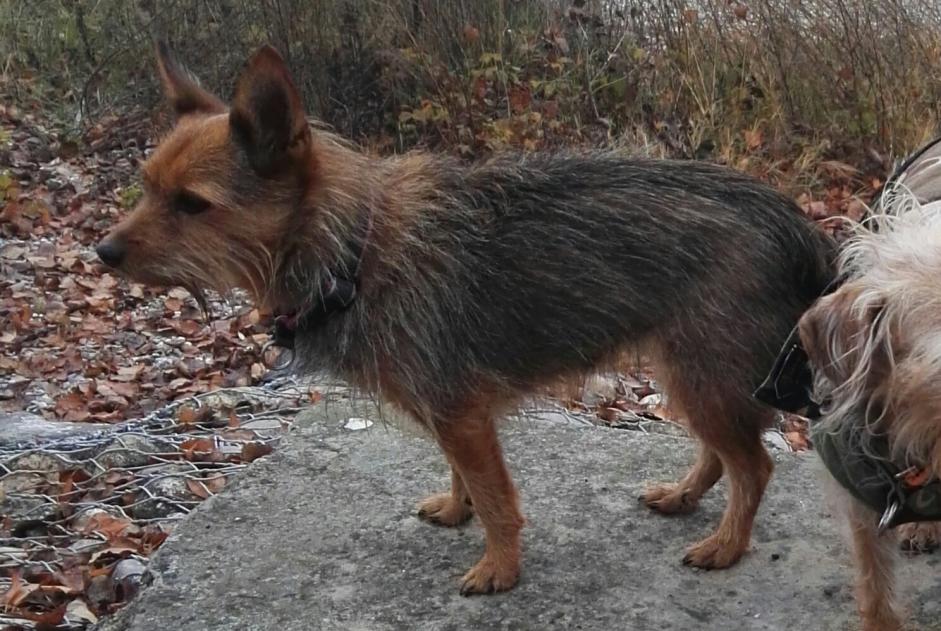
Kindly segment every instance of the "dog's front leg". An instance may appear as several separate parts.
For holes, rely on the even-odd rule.
[[[893,563],[897,553],[894,536],[879,535],[878,528],[879,516],[855,500],[849,500],[849,520],[853,541],[856,570],[856,581],[857,599],[864,631],[902,631],[903,623],[895,604]]]
[[[454,483],[461,481],[485,529],[486,537],[486,550],[480,561],[463,576],[460,592],[465,595],[508,590],[514,586],[520,575],[520,532],[524,522],[518,503],[517,493],[505,464],[493,418],[461,418],[442,421],[434,425],[438,442],[455,471]]]

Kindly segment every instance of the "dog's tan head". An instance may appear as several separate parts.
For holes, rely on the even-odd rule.
[[[149,284],[185,286],[198,296],[204,287],[223,291],[236,287],[246,288],[261,300],[274,272],[274,253],[290,226],[291,218],[316,177],[317,165],[311,146],[311,133],[298,91],[281,56],[271,47],[262,48],[248,62],[238,80],[231,107],[203,88],[173,60],[165,45],[158,45],[158,67],[164,90],[176,116],[176,125],[143,166],[142,181],[143,197],[130,216],[118,225],[96,248],[102,261],[130,278]]]
[[[912,239],[899,230],[895,233],[864,235],[848,247],[855,257],[863,245],[870,248],[871,259],[864,267],[855,269],[848,280],[835,292],[820,299],[799,321],[800,338],[815,371],[817,395],[828,399],[824,422],[831,430],[840,431],[849,423],[864,436],[887,435],[893,457],[931,467],[941,475],[941,255],[941,239]]]
[[[864,289],[856,283],[847,283],[836,291],[819,299],[800,319],[798,327],[802,345],[806,351],[815,370],[834,388],[846,387],[854,381],[861,381],[860,386],[870,390],[884,380],[891,340],[882,337],[888,332],[879,327],[882,310],[881,299],[864,296]]]

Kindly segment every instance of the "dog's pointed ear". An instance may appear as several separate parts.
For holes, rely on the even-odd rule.
[[[282,57],[274,48],[265,45],[250,59],[238,80],[230,114],[230,126],[235,137],[245,150],[252,166],[262,177],[269,177],[290,169],[308,158],[311,139],[310,131],[300,94]]]
[[[176,61],[165,42],[161,40],[156,43],[156,50],[159,73],[165,94],[178,118],[190,114],[200,113],[211,114],[221,113],[227,111],[224,103],[214,95],[199,86],[196,80]]]

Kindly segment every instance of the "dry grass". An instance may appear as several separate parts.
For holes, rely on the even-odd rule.
[[[575,0],[361,0],[195,0],[116,2],[40,0],[0,4],[0,42],[6,91],[19,100],[86,124],[106,111],[157,103],[150,50],[152,36],[166,37],[204,82],[224,94],[250,48],[269,41],[284,53],[302,85],[312,112],[344,133],[388,152],[423,143],[472,155],[508,145],[529,149],[571,143],[639,145],[655,153],[717,160],[754,172],[792,191],[821,190],[848,174],[858,190],[889,167],[889,157],[902,155],[936,133],[941,113],[941,8],[934,0],[697,0]],[[845,162],[854,169],[835,177],[834,163]]]

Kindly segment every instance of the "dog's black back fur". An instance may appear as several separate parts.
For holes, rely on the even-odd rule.
[[[363,274],[360,300],[323,326],[301,333],[300,354],[310,365],[331,368],[359,382],[364,369],[377,371],[366,380],[381,386],[380,371],[394,371],[396,383],[433,410],[443,410],[483,385],[522,393],[565,373],[589,371],[627,348],[639,347],[671,360],[693,361],[699,365],[687,378],[710,381],[713,367],[725,373],[733,398],[747,397],[773,361],[775,353],[800,314],[829,283],[834,244],[810,224],[791,201],[749,177],[704,163],[638,160],[605,153],[499,157],[469,168],[449,159],[436,159],[408,176],[428,181],[420,197],[404,200],[388,190],[389,203],[410,205],[399,240],[370,251],[372,273]],[[402,185],[394,160],[374,167]],[[381,225],[387,211],[381,206],[369,209]]]

